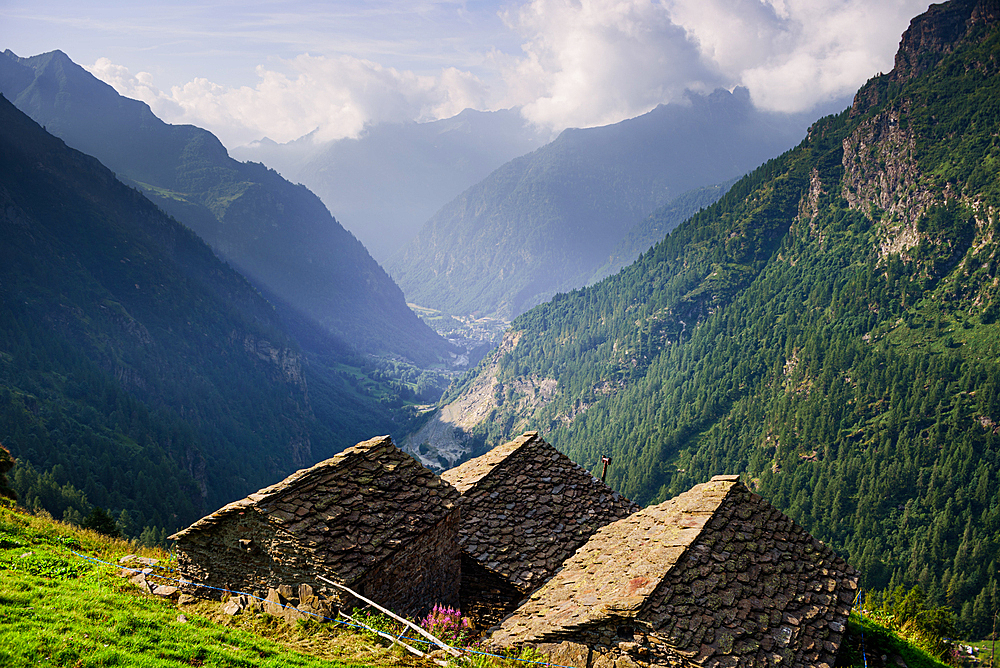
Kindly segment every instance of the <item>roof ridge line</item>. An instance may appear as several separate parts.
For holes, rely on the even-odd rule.
[[[701,538],[706,535],[710,524],[726,504],[731,501],[734,490],[739,486],[743,486],[738,476],[720,475],[714,477],[702,485],[714,482],[728,482],[735,483],[730,486],[725,495],[712,510],[690,511],[681,510],[681,515],[697,515],[706,514],[710,516],[703,524],[696,535],[685,546],[663,574],[658,585],[646,596],[644,601],[634,612],[631,618],[634,621],[651,602],[657,589],[664,583],[672,572],[688,555]]]
[[[526,432],[514,439],[497,447],[501,448],[507,445],[516,444],[508,451],[506,455],[493,464],[487,472],[480,478],[476,482],[477,485],[481,482],[492,478],[502,466],[508,463],[515,455],[523,452],[525,447],[533,443],[542,443],[546,445],[550,445],[536,432]]]
[[[254,503],[268,502],[290,486],[307,482],[313,477],[325,472],[329,467],[341,464],[353,457],[363,457],[366,451],[385,445],[387,441],[398,449],[388,434],[366,440],[347,448],[331,457],[320,461],[311,466],[302,468],[290,474],[285,478],[271,485],[246,496],[246,500],[253,499]]]
[[[282,491],[286,491],[289,485],[297,485],[308,481],[312,478],[326,472],[329,467],[342,464],[354,457],[363,457],[365,452],[388,443],[399,450],[389,435],[371,438],[349,447],[338,453],[311,466],[300,469],[272,484],[231,502],[197,520],[188,526],[172,534],[168,539],[175,539],[213,525],[218,521],[236,511],[269,503],[279,496]]]

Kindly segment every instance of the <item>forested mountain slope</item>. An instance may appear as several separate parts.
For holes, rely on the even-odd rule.
[[[14,487],[32,492],[21,501],[78,522],[93,503],[116,513],[126,510],[137,531],[146,525],[170,529],[185,525],[206,512],[268,484],[385,427],[387,416],[375,400],[364,402],[334,376],[322,378],[305,364],[297,343],[283,330],[274,310],[243,277],[219,260],[205,243],[91,157],[69,148],[0,97],[0,440],[18,459]],[[350,424],[319,424],[314,411],[317,379],[320,404],[355,410]]]
[[[588,281],[589,285],[618,272],[630,265],[641,255],[667,236],[675,228],[700,210],[719,200],[738,179],[735,178],[722,183],[699,188],[683,193],[655,211],[648,217],[630,228],[609,253],[607,262],[596,270]]]
[[[411,302],[459,315],[478,314],[510,318],[562,291],[585,285],[599,267],[610,261],[609,253],[632,227],[662,205],[684,193],[742,175],[796,143],[813,117],[766,113],[755,110],[745,88],[731,92],[720,89],[708,96],[689,94],[687,104],[662,105],[642,116],[604,127],[566,130],[554,142],[504,165],[439,210],[406,248],[386,265]]]
[[[147,104],[121,96],[58,51],[21,59],[8,50],[0,56],[0,91],[19,108],[71,146],[93,156],[141,190],[166,211],[191,228],[280,307],[291,309],[290,324],[302,317],[312,320],[360,351],[382,355],[400,355],[423,365],[447,358],[451,347],[408,310],[402,292],[359,242],[334,219],[319,199],[304,187],[293,185],[262,165],[233,161],[215,136],[197,127],[168,125],[153,115]]]
[[[994,0],[953,0],[915,18],[903,37],[893,72],[873,78],[859,91],[850,110],[814,123],[803,143],[739,181],[718,203],[696,215],[627,269],[593,287],[561,295],[515,320],[500,352],[468,377],[458,402],[475,400],[482,417],[472,434],[481,442],[496,443],[527,428],[538,429],[575,460],[595,470],[602,455],[613,458],[607,479],[618,490],[641,503],[659,502],[719,473],[741,473],[756,490],[842,554],[863,572],[863,587],[876,589],[919,584],[934,602],[954,607],[964,637],[988,634],[1000,596],[1000,322],[1000,4]]]
[[[230,150],[237,159],[261,162],[277,170],[287,179],[305,185],[318,195],[344,226],[361,240],[374,258],[382,264],[411,239],[438,209],[501,165],[542,145],[546,138],[514,109],[486,112],[467,109],[453,117],[429,122],[382,123],[367,127],[359,137],[318,143],[311,135],[283,145],[267,140]]]

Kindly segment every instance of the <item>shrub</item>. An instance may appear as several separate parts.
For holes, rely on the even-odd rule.
[[[459,610],[439,605],[435,605],[432,611],[420,622],[420,626],[439,639],[451,645],[459,645],[467,641],[472,635],[471,623],[468,618],[464,618]]]

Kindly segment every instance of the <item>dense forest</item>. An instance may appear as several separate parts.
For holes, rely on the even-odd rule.
[[[602,455],[612,457],[608,483],[643,505],[664,500],[718,473],[740,473],[751,486],[862,570],[862,586],[880,593],[918,584],[934,604],[952,606],[963,636],[987,635],[1000,602],[1000,322],[1000,42],[995,5],[966,1],[934,6],[906,32],[894,72],[878,76],[860,90],[852,108],[814,123],[803,143],[737,182],[721,200],[688,220],[630,267],[593,287],[562,294],[512,323],[513,345],[472,372],[448,396],[473,386],[474,375],[494,368],[493,410],[473,433],[480,443],[494,443],[526,428],[539,429],[564,452],[595,471]],[[547,378],[558,381],[558,390],[545,396],[540,389]]]

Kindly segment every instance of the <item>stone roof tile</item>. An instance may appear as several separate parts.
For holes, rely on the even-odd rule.
[[[674,498],[603,527],[571,557],[551,580],[503,622],[491,639],[498,645],[557,642],[630,620],[668,639],[673,650],[707,656],[727,654],[726,639],[748,643],[761,652],[783,643],[796,643],[798,660],[791,665],[813,665],[826,659],[816,648],[829,641],[839,645],[840,635],[826,628],[829,619],[845,620],[857,583],[857,573],[831,550],[739,482],[737,476],[718,476]],[[744,636],[725,627],[727,611],[740,607],[771,612],[771,622]],[[714,637],[713,645],[697,644]]]
[[[457,508],[459,493],[394,445],[388,435],[364,441],[310,468],[299,470],[280,482],[227,505],[171,536],[172,540],[209,540],[215,526],[238,516],[254,514],[284,532],[302,538],[301,548],[323,562],[349,582],[370,566],[386,558],[405,542],[432,528]]]
[[[441,475],[442,479],[462,493],[462,513],[459,542],[465,551],[487,569],[500,575],[526,593],[541,584],[600,527],[639,510],[638,506],[611,489],[538,436],[537,431],[527,433]]]

